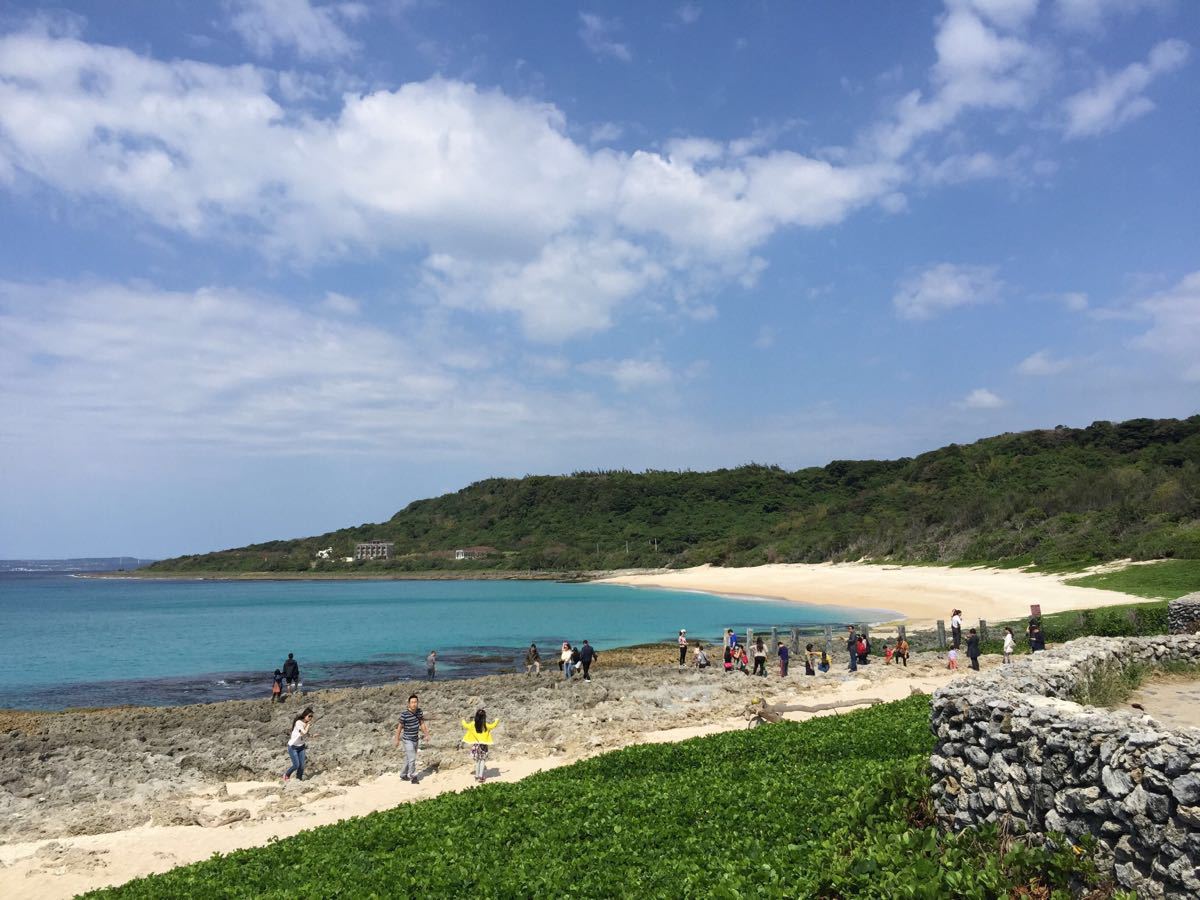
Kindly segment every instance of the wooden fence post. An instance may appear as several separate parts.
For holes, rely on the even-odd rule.
[[[832,624],[824,624],[825,648],[826,652],[832,654]]]
[[[753,629],[747,627],[746,634],[746,643],[745,645],[747,649],[753,646],[754,640],[754,634]]]
[[[898,626],[898,636],[900,640],[906,640],[906,625],[902,624]]]
[[[986,620],[980,619],[979,622],[979,638],[981,643],[988,641],[988,626]]]
[[[799,628],[794,626],[791,629],[790,647],[793,654],[799,654],[800,650],[800,641]]]
[[[776,626],[772,626],[771,631],[771,641],[768,649],[773,653],[778,644],[778,635]]]
[[[946,632],[944,620],[937,620],[936,624],[938,645],[939,649],[944,650],[947,648],[946,637]]]

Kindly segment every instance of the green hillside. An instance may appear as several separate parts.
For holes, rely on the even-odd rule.
[[[360,525],[309,538],[278,541],[158,562],[147,571],[384,573],[390,571],[553,570],[804,562],[869,558],[911,562],[970,562],[1067,567],[1126,557],[1200,559],[1200,415],[1183,420],[1136,419],[1121,423],[1098,422],[1084,429],[1059,428],[1002,435],[894,461],[841,461],[791,472],[774,466],[754,465],[711,472],[613,471],[479,481],[457,492],[412,503],[384,523]],[[394,541],[397,558],[387,561],[345,564],[356,542],[370,539]],[[454,561],[453,549],[479,546],[494,548],[476,560]],[[333,547],[333,562],[315,562],[317,550]]]

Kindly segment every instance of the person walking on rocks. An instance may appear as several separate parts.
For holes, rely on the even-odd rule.
[[[895,660],[901,661],[906,668],[909,655],[909,644],[904,636],[900,636],[897,641],[893,656]]]
[[[287,749],[291,764],[281,779],[286,783],[294,773],[299,781],[303,781],[306,758],[306,743],[312,723],[315,717],[312,708],[306,708],[294,718],[290,735],[287,745]]]
[[[540,661],[540,655],[535,642],[531,644],[525,655],[524,663],[527,676],[532,672],[540,675],[541,664]]]
[[[394,746],[404,745],[405,761],[401,774],[402,780],[409,781],[414,785],[418,783],[417,768],[417,756],[420,738],[423,734],[425,740],[429,739],[429,730],[422,710],[419,706],[418,694],[412,694],[408,699],[407,708],[402,712],[394,737]]]
[[[978,659],[980,654],[980,641],[976,629],[973,628],[969,630],[966,649],[967,655],[970,660],[971,668],[976,671],[980,670]]]
[[[678,638],[679,658],[678,666],[682,670],[686,662],[686,658],[688,643],[686,635],[686,629],[680,629]]]
[[[428,680],[435,680],[436,674],[436,668],[437,658],[435,650],[431,650],[426,658],[426,664]]]
[[[562,647],[560,655],[560,669],[564,674],[564,678],[570,680],[572,673],[571,669],[572,653],[572,648],[569,642],[564,641]]]
[[[593,662],[597,659],[598,655],[589,643],[587,639],[584,639],[582,647],[578,652],[579,658],[579,662],[582,667],[584,681],[590,681],[590,668]]]
[[[788,673],[788,668],[790,651],[787,645],[781,641],[778,645],[777,651],[779,660],[779,670],[781,678],[786,678]]]
[[[577,674],[580,668],[581,660],[581,652],[579,647],[572,646],[569,664],[572,679]]]
[[[1006,627],[1003,648],[1003,663],[1010,666],[1012,662],[1012,655],[1015,649],[1015,641],[1011,627]]]
[[[287,683],[289,695],[298,688],[302,688],[302,684],[300,681],[300,672],[298,664],[294,658],[293,653],[289,653],[283,665],[282,672],[284,678]]]
[[[460,720],[464,731],[463,742],[468,745],[473,760],[475,764],[475,782],[484,783],[486,770],[486,761],[490,747],[493,741],[491,732],[498,726],[499,720],[488,723],[486,719],[486,711],[481,708],[476,711],[473,721]]]
[[[283,675],[280,669],[276,669],[273,674],[271,694],[271,703],[282,702],[282,693],[284,681]]]
[[[962,623],[961,614],[961,610],[953,609],[950,620],[952,637],[952,644],[955,649],[959,648],[961,643]]]
[[[847,643],[846,645],[849,657],[849,662],[848,671],[852,672],[856,672],[858,667],[858,638],[854,626],[850,624],[847,628]]]

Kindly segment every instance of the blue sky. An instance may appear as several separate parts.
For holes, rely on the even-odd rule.
[[[893,458],[1005,431],[1144,416],[1189,416],[1200,408],[1200,6],[1181,0],[955,0],[915,2],[607,4],[148,0],[142,3],[6,4],[0,21],[0,557],[189,553],[384,519],[411,500],[454,490],[482,477],[604,468],[706,469],[758,461],[794,468],[842,458]]]

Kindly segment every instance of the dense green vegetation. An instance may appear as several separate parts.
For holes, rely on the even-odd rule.
[[[932,824],[926,769],[931,746],[928,697],[920,696],[852,714],[728,733],[675,744],[632,747],[511,784],[497,783],[313,830],[263,848],[245,850],[95,894],[99,897],[360,897],[664,896],[763,897],[843,896],[944,897],[1048,896],[1047,888],[1065,892],[1072,881],[1095,878],[1088,855],[1068,846],[1056,851],[1032,849],[990,831],[944,836]]]
[[[1118,591],[1143,597],[1173,599],[1200,590],[1200,559],[1163,560],[1150,565],[1137,565],[1109,573],[1089,575],[1067,580],[1067,584]]]
[[[1183,420],[1136,420],[1008,434],[893,461],[841,461],[793,472],[762,464],[712,472],[595,472],[481,481],[450,495],[414,502],[382,524],[366,524],[321,535],[163,561],[150,568],[154,571],[350,571],[364,574],[439,569],[470,571],[487,569],[562,571],[645,566],[736,565],[873,558],[909,562],[984,562],[1063,569],[1126,557],[1200,560],[1200,415]],[[397,559],[370,563],[314,562],[317,550],[332,547],[336,558],[352,555],[355,542],[369,539],[395,541]],[[452,550],[481,545],[494,549],[481,560],[454,561]]]

